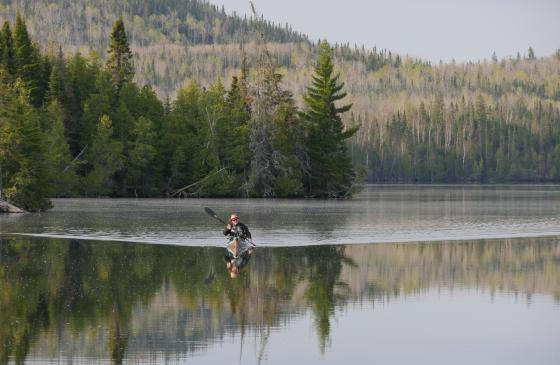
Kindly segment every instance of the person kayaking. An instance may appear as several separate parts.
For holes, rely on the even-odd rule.
[[[252,241],[251,233],[246,225],[239,221],[239,217],[235,214],[232,214],[230,218],[230,223],[225,226],[223,233],[224,235],[228,236],[228,253],[225,257],[226,265],[231,277],[234,278],[238,275],[240,269],[247,264],[253,252],[254,245]]]
[[[246,225],[239,221],[239,217],[235,214],[232,214],[230,218],[230,223],[225,226],[223,233],[224,235],[229,236],[230,240],[237,239],[235,238],[240,238],[244,240],[251,239],[251,233]]]

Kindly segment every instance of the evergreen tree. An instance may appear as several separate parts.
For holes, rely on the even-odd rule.
[[[530,60],[535,60],[536,58],[534,50],[532,47],[529,47],[528,52],[528,56],[526,57]]]
[[[314,196],[321,196],[340,197],[349,193],[355,175],[351,161],[347,155],[346,146],[346,140],[356,133],[357,128],[352,128],[345,130],[340,115],[350,110],[351,105],[336,106],[336,102],[344,98],[347,94],[342,91],[344,84],[339,82],[339,74],[335,74],[332,59],[332,51],[327,41],[322,41],[319,46],[319,59],[314,70],[312,85],[307,88],[307,93],[304,98],[305,107],[300,117],[307,123],[307,133],[306,146],[309,160],[304,178],[306,194]]]
[[[202,112],[199,107],[200,94],[202,91],[198,84],[194,82],[184,89],[179,90],[177,97],[170,112],[166,117],[162,130],[162,136],[159,144],[159,149],[161,156],[161,160],[165,163],[164,173],[167,177],[166,182],[168,191],[183,187],[196,181],[194,170],[200,163],[196,164],[194,156],[198,153],[200,141],[200,124]]]
[[[49,183],[53,188],[54,195],[58,197],[74,196],[78,178],[75,172],[79,162],[73,162],[69,147],[65,136],[64,117],[64,113],[59,103],[53,100],[46,109],[42,116],[47,120],[43,124],[47,125],[46,131],[48,143],[49,168],[51,171],[51,179]]]
[[[14,76],[16,72],[15,53],[12,34],[9,22],[5,21],[0,32],[0,68],[3,68],[8,75],[12,77]]]
[[[27,75],[26,72],[25,67],[29,65],[31,61],[35,60],[35,51],[26,26],[25,22],[22,18],[19,12],[16,17],[16,21],[14,33],[14,44],[17,70],[20,75]]]
[[[302,158],[304,149],[302,136],[303,132],[297,116],[297,109],[291,92],[280,89],[281,75],[276,73],[271,86],[278,104],[273,119],[273,126],[272,143],[273,157],[272,162],[274,169],[273,191],[276,197],[295,197],[303,195],[302,171]]]
[[[24,209],[32,211],[46,210],[52,206],[49,199],[53,188],[50,182],[51,171],[49,167],[47,139],[40,127],[40,122],[36,110],[30,105],[28,90],[19,82],[12,88],[0,84],[0,165],[2,169],[2,196]]]
[[[242,195],[248,196],[249,192],[245,183],[248,179],[251,158],[251,151],[249,147],[249,137],[250,129],[249,122],[251,117],[250,110],[250,103],[246,86],[246,75],[242,73],[240,78],[234,76],[226,98],[227,108],[229,117],[228,132],[231,137],[230,141],[237,141],[233,145],[229,143],[229,147],[228,152],[224,159],[224,163],[232,169],[237,176],[238,181],[237,186],[241,188]]]
[[[104,70],[94,61],[89,61],[78,54],[69,60],[68,65],[69,90],[67,106],[68,112],[68,119],[66,123],[67,134],[71,151],[74,156],[80,153],[85,148],[90,148],[95,135],[99,121],[102,116],[110,113],[114,104],[113,93],[111,82],[110,75]]]
[[[51,75],[50,73],[49,81],[47,97],[47,102],[58,102],[59,100],[61,90],[60,69],[56,64],[51,70]]]
[[[100,119],[95,136],[94,136],[91,148],[87,151],[87,159],[93,168],[85,178],[84,191],[85,195],[108,195],[113,191],[115,186],[114,175],[118,170],[122,168],[124,163],[123,148],[122,143],[113,139],[113,129],[111,120],[107,115],[103,115]]]
[[[48,62],[45,58],[41,57],[39,50],[32,42],[30,37],[24,20],[18,14],[16,18],[16,23],[13,36],[14,40],[14,49],[16,72],[16,76],[20,78],[24,83],[25,87],[29,90],[30,102],[37,107],[42,105],[48,83],[48,79],[50,72]]]
[[[155,144],[155,140],[156,136],[152,122],[141,115],[135,122],[132,132],[133,140],[129,153],[129,164],[127,173],[127,177],[129,181],[129,186],[131,186],[135,196],[139,194],[143,196],[147,195],[150,184],[154,185],[154,171],[157,171],[152,164],[156,155]]]
[[[131,81],[134,75],[133,56],[129,46],[122,17],[121,17],[114,24],[112,32],[110,36],[108,52],[108,58],[106,66],[110,74],[114,91],[119,92],[121,89],[124,83]]]

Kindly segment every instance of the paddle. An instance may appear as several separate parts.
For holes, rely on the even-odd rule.
[[[213,218],[214,218],[220,222],[225,225],[229,225],[228,224],[218,217],[218,216],[211,208],[207,207],[204,208],[204,209],[207,214]],[[251,245],[254,247],[256,247],[256,245],[252,240],[251,238],[246,238],[246,239],[249,243]]]
[[[212,217],[216,219],[222,223],[222,224],[227,225],[227,223],[225,222],[217,216],[217,215],[211,208],[207,207],[204,208],[204,209],[207,214]]]

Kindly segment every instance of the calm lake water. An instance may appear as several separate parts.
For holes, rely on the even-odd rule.
[[[524,237],[560,235],[560,185],[471,186],[421,186],[383,185],[370,187],[353,199],[344,201],[320,200],[176,199],[54,199],[55,209],[39,215],[0,216],[0,232],[23,233],[54,237],[137,242],[161,244],[197,246],[221,246],[223,242],[220,232],[221,224],[204,214],[203,207],[209,206],[225,219],[232,212],[238,213],[251,229],[259,246],[295,246],[325,244],[349,244]]]
[[[560,238],[560,190],[557,186],[430,187],[374,186],[350,201],[228,200],[56,200],[56,209],[42,215],[0,216],[0,363],[71,363],[320,364],[560,364]],[[259,246],[238,278],[232,280],[225,269],[223,240],[218,225],[204,214],[202,206],[209,206],[224,214],[235,211],[249,224]]]

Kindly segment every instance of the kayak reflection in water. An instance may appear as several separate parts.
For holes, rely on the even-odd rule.
[[[230,222],[223,231],[224,235],[228,236],[228,245],[227,247],[228,253],[225,257],[226,265],[231,278],[237,277],[241,268],[247,264],[253,252],[255,246],[252,240],[251,234],[247,226],[239,221],[239,217],[235,214],[232,214],[230,218]]]

